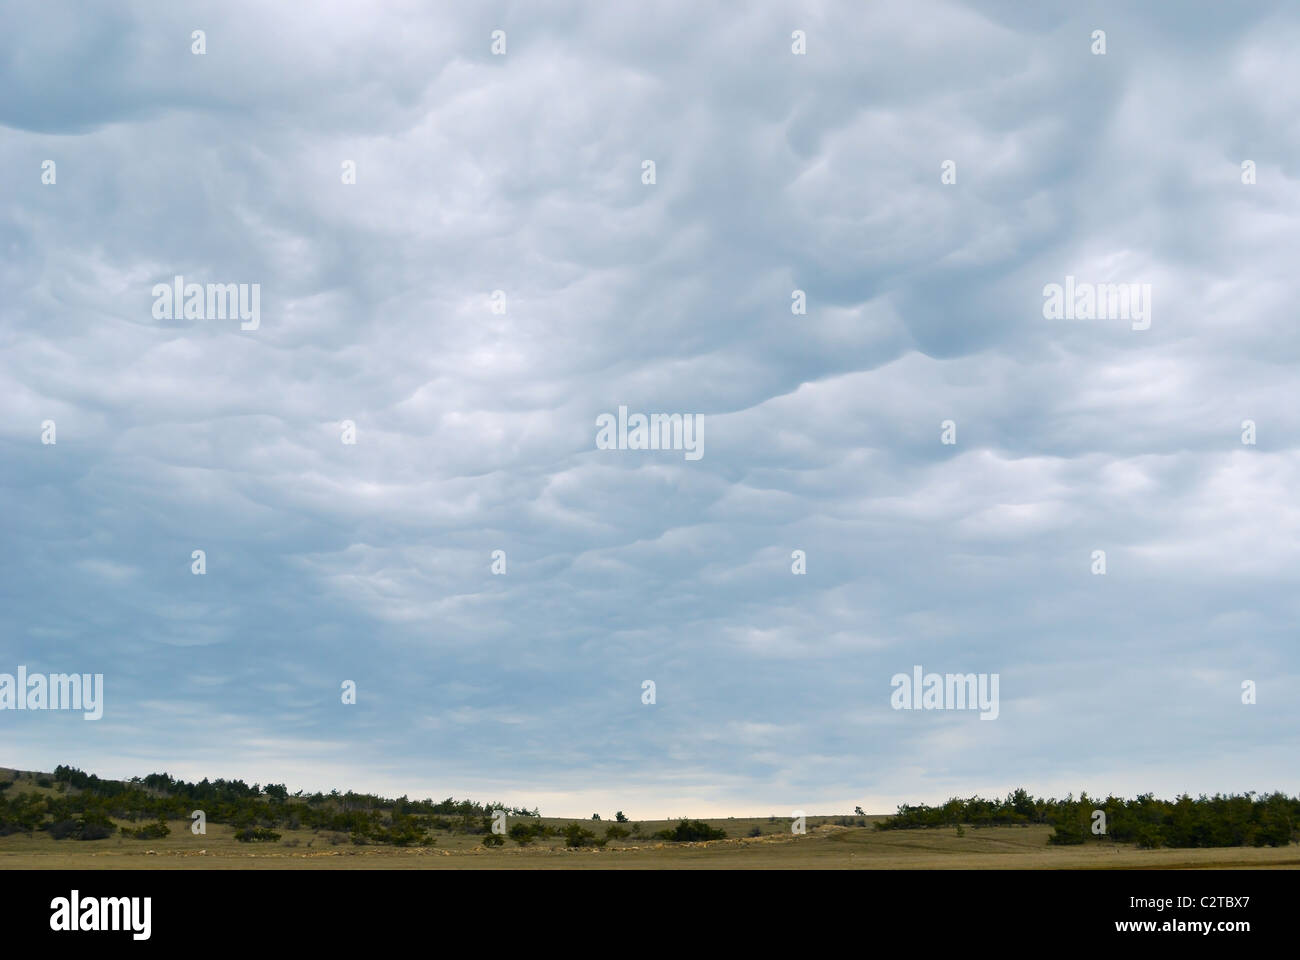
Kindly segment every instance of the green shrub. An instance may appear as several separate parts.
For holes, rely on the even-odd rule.
[[[724,830],[713,828],[703,821],[683,819],[677,822],[673,829],[662,831],[657,835],[668,842],[691,842],[717,840],[726,838],[727,834]]]
[[[89,813],[79,817],[50,823],[46,828],[54,839],[69,839],[90,841],[108,838],[114,833],[114,826],[108,818],[101,815]]]
[[[566,847],[573,848],[596,845],[595,833],[575,823],[567,826],[563,832]],[[603,846],[604,840],[599,845]]]
[[[547,831],[546,827],[540,823],[527,823],[517,822],[510,827],[508,833],[509,837],[521,846],[527,845],[537,839],[546,835]]]
[[[122,828],[122,833],[131,838],[143,840],[160,839],[170,834],[170,828],[161,816],[157,821],[136,829]]]
[[[260,827],[251,827],[237,831],[234,835],[235,839],[240,842],[274,842],[280,840],[281,835],[269,829]]]
[[[1088,836],[1088,829],[1085,822],[1080,819],[1077,814],[1068,813],[1054,824],[1054,832],[1048,839],[1049,844],[1056,845],[1079,845],[1084,844]]]
[[[434,841],[416,824],[403,820],[388,827],[375,827],[364,833],[358,831],[357,836],[362,837],[361,841],[353,840],[360,845],[367,843],[386,844],[402,847],[432,845]]]

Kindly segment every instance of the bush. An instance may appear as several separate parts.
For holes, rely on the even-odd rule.
[[[761,828],[757,824],[750,829],[747,835],[750,837],[758,837],[762,836],[762,832]]]
[[[1084,823],[1077,820],[1069,819],[1055,824],[1054,832],[1048,839],[1049,844],[1056,845],[1080,845],[1085,843],[1088,835],[1088,831]]]
[[[114,832],[113,824],[105,817],[91,814],[80,817],[50,823],[46,828],[54,839],[95,840],[109,838]]]
[[[281,835],[267,828],[255,827],[250,827],[236,832],[233,837],[240,842],[274,842],[280,840]]]
[[[691,842],[724,839],[727,835],[725,831],[713,828],[703,821],[683,819],[677,823],[673,829],[662,831],[657,835],[666,840],[672,842]]]
[[[622,811],[616,811],[615,818],[616,822],[621,823],[627,823],[628,819]]]
[[[499,847],[504,844],[505,838],[501,835],[489,832],[483,838],[481,842],[486,847]]]
[[[389,828],[379,827],[372,828],[368,833],[362,833],[358,830],[357,836],[361,837],[360,842],[354,838],[353,842],[359,845],[370,842],[378,844],[389,844],[400,847],[432,845],[434,841],[420,828],[412,823],[402,822],[393,825]]]
[[[595,833],[575,823],[567,826],[563,832],[566,847],[573,848],[596,845]],[[603,846],[604,840],[598,845]]]
[[[605,835],[605,839],[621,840],[626,838],[630,835],[630,831],[626,828],[622,827],[616,823],[608,825]]]
[[[527,845],[537,839],[546,835],[548,829],[541,823],[517,823],[511,826],[508,832],[509,837],[521,846]]]
[[[76,839],[89,841],[103,839],[111,837],[115,831],[114,825],[107,816],[91,813],[86,813],[81,818],[82,826],[80,834]]]
[[[122,833],[131,838],[143,840],[160,839],[170,834],[170,829],[164,819],[160,817],[157,821],[134,830],[123,827]]]

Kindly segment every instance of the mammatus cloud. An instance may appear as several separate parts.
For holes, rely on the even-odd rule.
[[[1295,67],[1300,18],[1286,5],[1024,9],[1022,4],[800,4],[751,11],[681,3],[647,9],[558,2],[456,11],[403,3],[271,8],[255,4],[97,10],[48,3],[0,39],[0,250],[4,630],[0,672],[104,674],[103,719],[50,710],[0,712],[6,764],[33,769],[67,762],[114,777],[151,771],[418,795],[470,794],[577,816],[621,809],[636,817],[870,809],[981,792],[1296,790],[1297,413]],[[996,722],[963,709],[892,709],[891,677],[926,672],[999,678]],[[702,424],[701,456],[620,442],[619,410]],[[1053,311],[1048,286],[1149,289],[1149,329],[1104,308]],[[208,283],[258,291],[258,320],[208,308]],[[203,285],[202,309],[186,315],[184,282]],[[615,417],[613,448],[596,442],[603,415]],[[156,287],[183,284],[164,311]]]

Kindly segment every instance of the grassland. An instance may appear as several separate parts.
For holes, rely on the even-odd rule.
[[[169,836],[143,841],[118,835],[96,841],[56,840],[44,832],[10,834],[0,838],[0,869],[845,869],[1259,869],[1300,868],[1300,844],[1274,848],[1234,847],[1142,850],[1133,845],[1092,841],[1080,846],[1049,846],[1050,826],[966,827],[960,837],[954,828],[878,831],[872,824],[884,816],[833,816],[808,817],[806,834],[792,835],[789,819],[775,817],[710,819],[705,822],[728,833],[725,840],[691,843],[667,843],[647,838],[674,825],[672,821],[642,821],[629,825],[637,836],[609,841],[603,849],[566,849],[561,838],[544,838],[522,847],[509,840],[501,848],[484,848],[481,835],[449,830],[435,830],[433,846],[401,847],[353,844],[346,833],[277,827],[279,841],[254,843],[237,842],[230,824],[209,823],[205,835],[193,835],[190,820],[169,820]],[[602,837],[610,822],[542,817],[545,824],[559,828],[577,822]],[[31,776],[9,771],[8,776],[21,778],[7,790],[55,794],[55,789],[36,785]]]
[[[791,836],[787,822],[737,818],[707,821],[727,831],[729,839],[704,843],[675,844],[656,841],[612,841],[603,849],[566,850],[560,840],[544,840],[522,848],[508,841],[504,848],[485,849],[477,836],[441,833],[433,847],[407,848],[351,845],[342,835],[284,830],[279,842],[250,844],[235,841],[233,826],[209,823],[206,836],[192,835],[189,821],[170,822],[171,836],[145,841],[116,837],[96,841],[54,840],[41,834],[0,837],[0,869],[707,869],[1097,869],[1300,868],[1300,847],[1141,850],[1131,846],[1105,843],[1053,848],[1046,841],[1052,829],[1044,826],[967,829],[961,838],[951,829],[881,832],[872,827],[812,826],[804,836]],[[647,833],[670,826],[668,821],[642,822]],[[766,832],[759,838],[744,837],[755,825]],[[546,818],[546,823],[561,826],[577,821]]]

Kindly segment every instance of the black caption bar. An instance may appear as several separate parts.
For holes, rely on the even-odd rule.
[[[1194,941],[1221,947],[1272,940],[1289,928],[1296,878],[1293,871],[1112,871],[1105,872],[949,871],[654,871],[589,869],[514,871],[482,870],[262,870],[252,871],[8,871],[0,875],[5,945],[31,943],[121,944],[129,949],[185,945],[287,947],[375,946],[375,936],[411,931],[427,936],[460,932],[522,942],[617,928],[632,932],[734,941],[785,934],[814,941],[851,932],[854,938],[917,937],[917,947],[1035,944],[1044,933],[1078,944],[1138,941],[1184,948]]]

